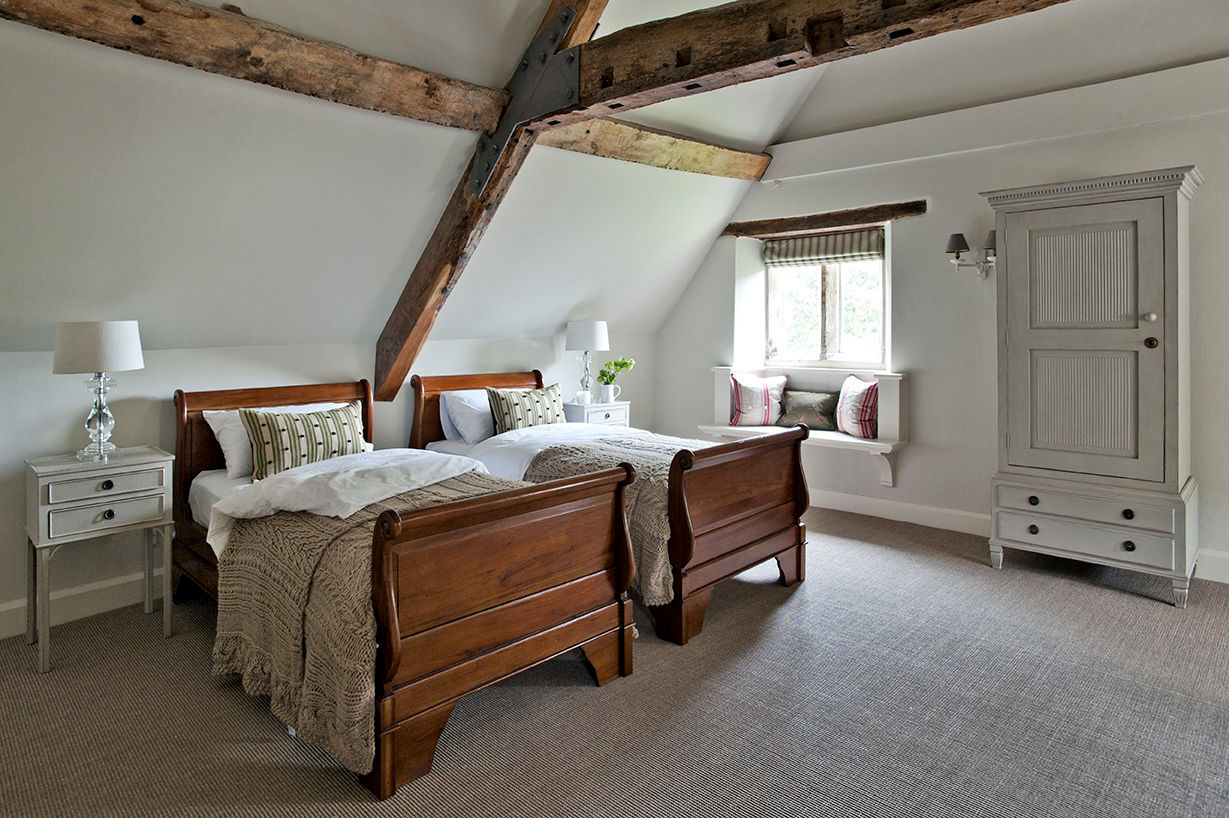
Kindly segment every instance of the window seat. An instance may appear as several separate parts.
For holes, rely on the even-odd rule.
[[[907,444],[903,434],[903,374],[897,373],[826,369],[741,369],[737,372],[764,376],[789,375],[788,388],[812,391],[839,391],[840,385],[848,375],[879,382],[879,439],[862,439],[836,431],[811,431],[808,438],[801,443],[805,447],[841,449],[859,452],[873,456],[878,467],[881,485],[894,486],[894,455]],[[786,427],[774,426],[730,426],[729,383],[732,367],[714,367],[715,424],[698,426],[701,433],[728,440],[742,439],[785,431]]]

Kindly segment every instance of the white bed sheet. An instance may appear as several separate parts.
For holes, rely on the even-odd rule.
[[[553,445],[578,442],[617,435],[644,435],[649,433],[643,430],[620,426],[580,423],[555,423],[515,430],[496,435],[471,447],[465,456],[481,461],[492,475],[508,479],[521,480],[535,456],[543,450]]]
[[[457,440],[441,440],[428,443],[425,448],[428,450],[449,454],[463,456],[469,456],[475,446],[459,439]]]
[[[193,520],[203,526],[208,527],[213,505],[230,494],[252,484],[251,476],[236,478],[228,478],[226,469],[201,471],[193,480],[190,487],[188,500]]]

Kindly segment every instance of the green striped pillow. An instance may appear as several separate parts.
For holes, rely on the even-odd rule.
[[[555,384],[542,389],[526,390],[485,388],[495,424],[495,433],[499,434],[511,430],[540,425],[566,422],[560,384]]]
[[[334,457],[361,452],[364,448],[363,425],[360,403],[356,401],[342,408],[301,414],[263,412],[259,410],[243,408],[238,411],[252,447],[253,459],[253,481],[258,480],[296,466],[317,462]]]

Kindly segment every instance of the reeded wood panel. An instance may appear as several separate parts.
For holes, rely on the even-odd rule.
[[[1134,328],[1137,324],[1137,234],[1135,221],[1119,223],[1063,227],[1030,231],[1030,324],[1037,329]]]
[[[613,536],[616,508],[610,495],[577,501],[515,518],[511,523],[502,520],[416,542],[412,548],[401,550],[396,555],[398,583],[399,629],[405,636],[614,566]],[[605,536],[578,542],[576,531],[611,532]],[[530,553],[522,544],[534,541],[536,548]]]
[[[1032,350],[1032,408],[1031,412],[1032,448],[1135,458],[1138,454],[1138,355],[1134,351],[1054,350]]]

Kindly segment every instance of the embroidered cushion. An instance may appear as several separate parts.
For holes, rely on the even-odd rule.
[[[486,388],[490,409],[494,419],[495,433],[501,434],[507,431],[541,425],[566,422],[561,387],[557,383],[541,389],[526,390]]]
[[[807,425],[809,429],[817,431],[837,431],[835,413],[840,392],[809,392],[786,389],[784,393],[781,418],[775,424],[779,426],[793,426],[801,423]]]
[[[786,380],[786,376],[775,376],[766,378],[731,373],[731,411],[730,424],[736,426],[761,426],[774,424],[781,413],[781,402]]]
[[[877,437],[878,381],[866,382],[850,374],[845,380],[841,389],[836,412],[836,420],[839,431],[858,438],[873,439]]]
[[[356,401],[341,408],[303,414],[276,413],[252,409],[240,409],[239,414],[251,443],[253,467],[252,480],[259,480],[293,467],[366,450],[360,404]]]

